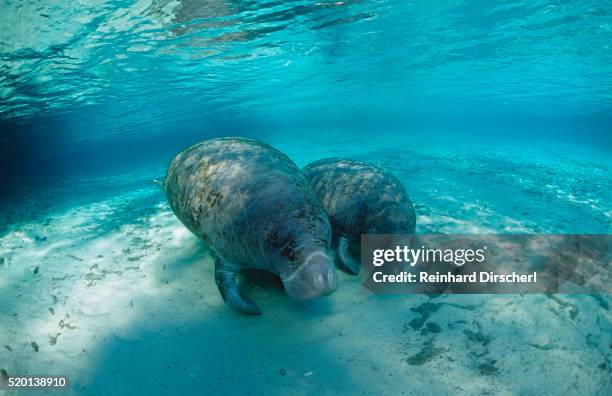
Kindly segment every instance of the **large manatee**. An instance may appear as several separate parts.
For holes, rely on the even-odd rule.
[[[280,277],[289,296],[294,300],[305,300],[332,293],[337,287],[337,276],[328,252],[331,238],[331,228],[326,214],[307,181],[289,158],[277,150],[263,143],[244,138],[218,138],[205,141],[190,147],[175,157],[165,178],[164,187],[171,208],[184,225],[207,244],[216,253],[215,280],[223,300],[231,307],[248,314],[260,314],[261,310],[253,301],[241,295],[236,280],[237,273],[244,267],[269,270]]]
[[[353,257],[358,253],[361,234],[411,234],[415,233],[416,217],[414,208],[402,183],[391,174],[380,168],[364,162],[333,158],[313,162],[302,169],[303,175],[307,178],[328,214],[331,222],[340,266],[354,273],[359,273],[360,263]]]

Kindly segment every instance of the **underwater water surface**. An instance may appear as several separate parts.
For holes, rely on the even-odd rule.
[[[242,136],[262,140],[287,154],[300,167],[317,159],[334,156],[371,162],[390,171],[403,183],[417,210],[417,233],[479,234],[492,233],[610,234],[612,222],[612,3],[605,1],[534,1],[529,3],[474,1],[242,1],[238,0],[110,1],[5,1],[0,2],[0,358],[1,375],[38,374],[69,375],[71,394],[503,394],[561,394],[604,395],[612,393],[612,302],[608,294],[384,296],[363,289],[360,278],[339,271],[340,288],[330,296],[305,304],[292,303],[274,276],[245,276],[242,287],[265,311],[261,317],[240,316],[224,304],[215,285],[212,252],[176,219],[159,184],[174,156],[189,145],[214,136]]]

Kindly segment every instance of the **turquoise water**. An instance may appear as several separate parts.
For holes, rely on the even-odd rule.
[[[609,295],[507,295],[379,296],[362,289],[359,278],[340,272],[340,289],[328,297],[308,304],[293,304],[273,277],[246,277],[243,287],[264,309],[261,318],[240,316],[224,305],[214,284],[211,252],[174,217],[158,184],[173,156],[192,143],[216,136],[244,136],[262,140],[285,152],[299,167],[319,158],[338,156],[373,162],[400,178],[416,207],[418,233],[611,233],[612,215],[612,67],[612,3],[606,1],[503,3],[475,1],[83,1],[5,1],[0,4],[0,366],[8,374],[68,374],[72,394],[173,394],[177,393],[250,394],[562,394],[603,395],[612,393],[612,326]]]

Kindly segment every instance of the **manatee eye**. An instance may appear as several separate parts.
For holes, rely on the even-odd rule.
[[[286,259],[292,262],[297,260],[296,251],[296,243],[294,239],[290,236],[282,236],[276,230],[269,233],[266,239],[266,245],[269,250],[273,252],[277,252],[281,257]]]
[[[294,245],[286,245],[281,249],[280,253],[282,257],[287,259],[288,261],[293,262],[297,260],[297,256],[294,247]]]

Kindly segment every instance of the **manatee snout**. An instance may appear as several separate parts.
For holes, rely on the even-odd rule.
[[[338,280],[333,261],[325,252],[317,252],[312,254],[291,274],[283,274],[281,278],[287,293],[292,300],[299,301],[304,301],[327,295],[335,291],[338,286]]]

